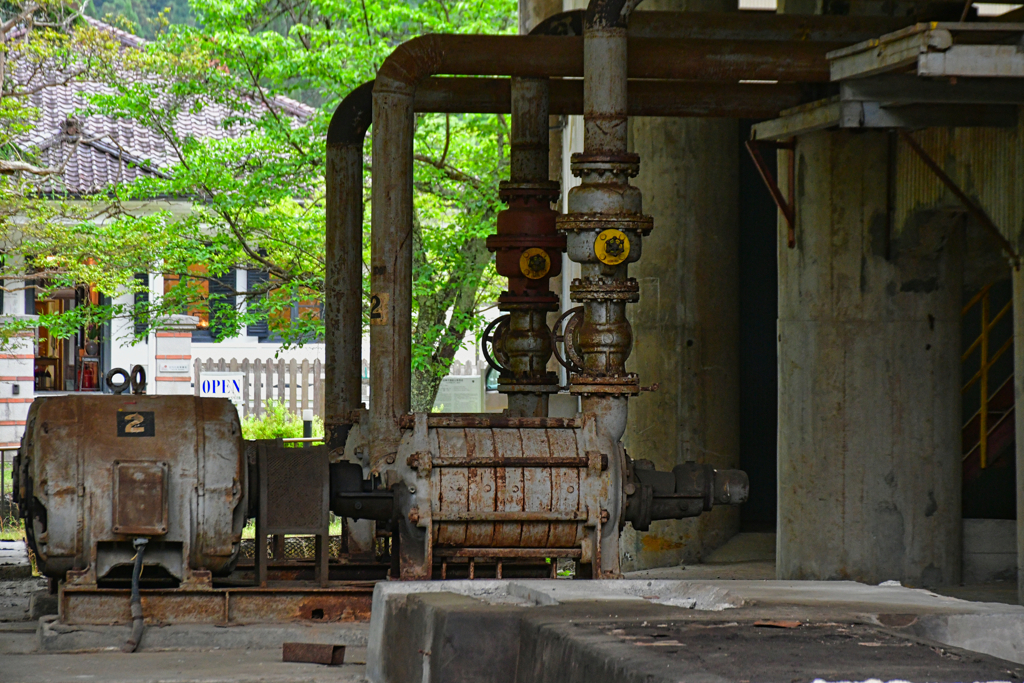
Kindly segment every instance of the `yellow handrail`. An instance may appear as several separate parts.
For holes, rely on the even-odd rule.
[[[966,362],[972,354],[980,349],[980,357],[979,370],[962,386],[961,393],[967,392],[975,383],[980,382],[979,445],[980,466],[983,470],[987,466],[989,383],[989,370],[1010,347],[1013,340],[1012,336],[1004,342],[994,355],[989,356],[989,333],[998,322],[1009,313],[1012,307],[1012,302],[1007,303],[994,317],[991,316],[990,299],[992,283],[982,288],[962,309],[961,316],[965,316],[975,305],[981,304],[981,332],[962,355],[962,362]]]

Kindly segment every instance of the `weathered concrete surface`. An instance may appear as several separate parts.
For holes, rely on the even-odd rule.
[[[364,651],[354,648],[346,651],[346,665],[336,666],[281,662],[281,650],[228,650],[197,652],[141,652],[130,654],[111,652],[87,654],[0,655],[0,679],[5,683],[299,683],[359,683],[364,681]]]
[[[788,250],[784,239],[779,239],[779,467],[778,578],[783,579],[855,579],[869,584],[896,579],[907,585],[928,586],[959,584],[961,571],[960,396],[960,318],[962,266],[962,224],[910,222],[887,229],[889,141],[885,133],[820,132],[798,139],[796,178],[797,248]],[[780,169],[785,169],[787,155],[780,153]]]
[[[727,580],[774,580],[776,575],[776,566],[774,561],[749,562],[722,564],[695,564],[653,568],[628,573],[623,576],[628,579],[666,579],[688,581]]]
[[[967,602],[898,586],[869,586],[851,582],[699,581],[555,581],[477,581],[380,583],[375,591],[366,676],[375,683],[419,680],[438,683],[451,680],[502,683],[557,681],[716,681],[749,679],[800,680],[821,676],[831,680],[863,680],[870,677],[907,680],[1018,680],[1024,670],[1008,662],[1024,663],[1024,607]],[[755,630],[764,621],[800,623],[777,637]],[[996,661],[985,656],[947,650],[960,647],[1009,661]],[[863,641],[879,650],[861,649]],[[930,639],[922,644],[912,638]]]
[[[654,216],[654,230],[644,241],[643,256],[630,273],[640,282],[641,300],[629,309],[635,345],[628,367],[639,374],[643,386],[659,382],[660,389],[631,401],[625,444],[632,457],[652,460],[661,470],[689,460],[709,463],[718,468],[736,468],[739,464],[739,303],[738,280],[738,124],[735,120],[644,117],[630,119],[631,150],[641,155],[640,173],[633,183],[643,191],[645,213]],[[739,530],[739,508],[722,507],[691,520],[655,522],[648,533],[635,533],[628,527],[620,544],[624,571],[696,561]],[[636,10],[733,11],[736,5],[725,0],[645,0]]]

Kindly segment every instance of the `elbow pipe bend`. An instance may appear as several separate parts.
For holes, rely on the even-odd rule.
[[[326,142],[327,146],[340,145],[362,145],[367,131],[372,122],[372,96],[375,80],[369,80],[351,91],[336,108],[328,127]],[[531,30],[530,35],[562,36],[582,36],[584,10],[572,10],[553,15],[543,21]]]
[[[362,146],[367,131],[372,121],[372,94],[375,80],[370,80],[357,87],[348,94],[336,108],[328,127],[326,142],[327,146],[342,145],[357,145]]]

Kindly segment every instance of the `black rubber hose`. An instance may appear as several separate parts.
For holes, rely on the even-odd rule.
[[[127,653],[135,652],[141,640],[144,628],[144,623],[139,586],[143,563],[144,552],[148,540],[144,538],[139,538],[134,541],[136,552],[132,577],[130,606],[132,621],[132,628],[130,637],[121,650]]]

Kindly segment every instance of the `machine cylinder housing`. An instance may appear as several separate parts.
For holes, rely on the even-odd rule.
[[[17,462],[17,500],[29,541],[44,575],[62,579],[70,569],[83,584],[120,576],[131,563],[133,538],[149,538],[145,561],[149,575],[164,575],[169,581],[190,582],[196,569],[219,574],[229,573],[236,563],[248,504],[248,472],[237,409],[226,399],[183,396],[107,395],[39,397],[31,406]],[[148,568],[162,567],[163,573]]]

